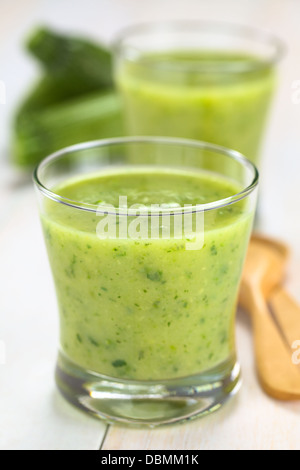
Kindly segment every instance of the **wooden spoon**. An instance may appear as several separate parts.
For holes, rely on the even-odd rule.
[[[300,340],[300,307],[285,290],[281,286],[273,291],[268,299],[268,303],[269,307],[277,321],[281,330],[282,330],[287,344],[287,347],[291,349],[291,354],[293,354],[295,348],[298,347],[299,350]],[[297,346],[292,346],[299,342],[298,346]]]
[[[268,305],[276,319],[289,347],[294,349],[292,346],[295,341],[300,341],[300,307],[285,290],[283,287],[278,287],[272,292],[268,298]],[[286,261],[290,254],[289,250],[286,245],[276,240],[256,235],[252,237],[254,241],[259,242],[274,249],[279,254],[282,256],[282,261]]]
[[[284,334],[284,324],[281,322],[282,333],[267,307],[266,300],[275,288],[281,285],[284,276],[286,263],[288,255],[288,248],[276,241],[257,236],[253,236],[250,243],[242,279],[240,294],[240,304],[243,308],[251,313],[253,323],[255,352],[258,375],[263,388],[270,395],[281,400],[300,399],[300,370],[293,364],[291,351],[287,346]]]

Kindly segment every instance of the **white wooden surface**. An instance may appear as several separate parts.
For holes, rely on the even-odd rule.
[[[69,30],[77,30],[109,41],[122,26],[145,20],[182,18],[219,19],[253,25],[271,30],[281,36],[288,44],[289,54],[281,65],[281,79],[265,144],[260,209],[261,229],[266,233],[281,237],[289,243],[294,253],[290,265],[287,286],[300,302],[299,278],[300,274],[300,184],[300,104],[292,103],[292,82],[300,79],[300,2],[296,0],[162,0],[84,0],[0,0],[0,79],[6,83],[7,103],[0,108],[0,449],[143,449],[300,449],[300,402],[282,403],[272,400],[261,391],[256,379],[252,349],[251,326],[248,319],[240,313],[237,320],[238,351],[243,370],[244,384],[240,394],[216,414],[186,425],[154,431],[128,430],[111,426],[105,436],[106,425],[76,410],[61,398],[55,388],[53,377],[58,331],[55,296],[38,219],[36,204],[31,182],[8,164],[9,124],[14,107],[23,91],[36,73],[36,68],[22,52],[20,46],[23,36],[35,24],[45,23]],[[1,357],[5,345],[6,358]]]

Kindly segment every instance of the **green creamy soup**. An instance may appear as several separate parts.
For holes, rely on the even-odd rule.
[[[227,364],[234,365],[234,321],[239,282],[253,217],[245,200],[206,213],[204,220],[204,244],[201,250],[187,250],[185,236],[178,240],[172,236],[159,238],[121,239],[111,237],[100,239],[96,233],[97,226],[104,216],[56,202],[47,199],[43,209],[42,219],[50,261],[54,276],[60,310],[61,346],[63,353],[72,361],[83,368],[112,377],[134,380],[161,380],[194,375]],[[157,203],[170,208],[213,202],[236,194],[241,188],[232,182],[208,172],[132,168],[87,176],[81,179],[67,181],[53,190],[58,194],[73,201],[92,204],[109,204],[118,208],[119,196],[127,196],[128,207],[134,204],[150,206]],[[160,224],[165,222],[161,215]]]
[[[258,58],[247,55],[237,54],[194,52],[172,52],[164,54],[160,53],[142,56],[133,62],[126,62],[119,66],[116,76],[116,80],[124,100],[127,131],[132,135],[155,135],[180,137],[200,140],[217,144],[240,151],[253,162],[257,163],[260,144],[271,99],[275,85],[275,75],[273,66],[267,66]]]

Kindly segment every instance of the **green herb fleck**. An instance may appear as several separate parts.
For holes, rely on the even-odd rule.
[[[128,254],[126,253],[128,252],[124,251],[119,253],[115,256],[120,257],[124,257]]]
[[[126,361],[119,359],[112,362],[113,367],[120,368],[118,367],[123,367],[127,365]]]
[[[98,347],[99,347],[99,343],[93,338],[89,336],[88,339],[93,346]]]
[[[77,333],[76,337],[79,343],[82,343],[82,339],[80,335],[78,334]]]
[[[70,277],[74,278],[75,276],[75,267],[77,260],[77,256],[75,255],[73,255],[72,260],[69,267],[65,271],[68,277]]]
[[[146,271],[146,274],[147,278],[153,282],[157,282],[164,283],[166,282],[163,280],[163,272],[161,271]]]
[[[213,244],[210,249],[211,253],[212,256],[216,256],[218,253],[216,246]]]
[[[228,265],[223,265],[220,269],[221,274],[225,274],[224,275],[228,273]]]
[[[52,237],[52,235],[49,227],[44,227],[44,232],[46,240],[47,240],[51,241]]]
[[[221,344],[223,344],[227,341],[228,337],[227,333],[224,331],[221,336],[220,341]]]
[[[138,360],[142,360],[144,357],[144,352],[142,349],[140,352],[139,350],[138,359]]]

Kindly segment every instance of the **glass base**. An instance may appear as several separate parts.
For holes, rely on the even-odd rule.
[[[219,409],[229,397],[236,393],[240,387],[240,364],[229,361],[203,374],[186,378],[173,379],[160,382],[144,381],[139,382],[118,379],[100,375],[83,369],[69,360],[64,354],[59,353],[56,370],[56,383],[63,396],[74,405],[93,415],[110,423],[117,423],[134,426],[154,427],[187,421],[213,412]]]

